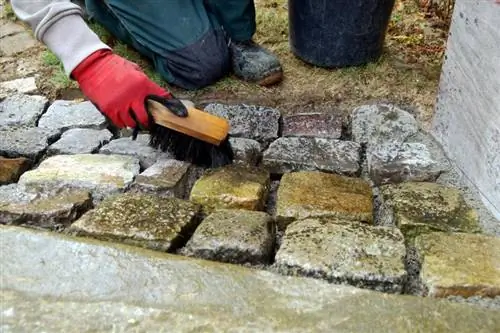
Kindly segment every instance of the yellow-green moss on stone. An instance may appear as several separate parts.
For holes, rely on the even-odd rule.
[[[409,241],[419,234],[433,231],[437,231],[458,232],[456,231],[475,233],[480,231],[479,221],[477,213],[474,209],[467,205],[460,190],[434,183],[424,182],[407,182],[396,185],[387,185],[381,187],[382,206],[380,218],[384,221],[389,221],[398,226]]]
[[[255,264],[266,264],[270,261],[274,243],[274,226],[272,217],[265,212],[240,209],[220,209],[205,218],[188,242],[183,250],[183,254],[211,260],[242,264],[248,263]]]
[[[190,200],[203,205],[206,212],[208,213],[216,209],[233,209],[262,210],[270,188],[270,177],[269,172],[260,168],[242,165],[231,165],[209,171],[197,180],[192,189],[190,195]]]
[[[369,183],[359,178],[348,177],[335,174],[313,171],[304,171],[284,174],[281,180],[277,195],[277,219],[281,227],[283,228],[294,220],[312,217],[335,217],[347,220],[357,221],[370,223],[373,222],[373,210],[372,191]]]
[[[81,236],[88,236],[103,240],[112,240],[162,251],[168,251],[183,240],[187,240],[188,234],[194,230],[199,222],[197,216],[201,206],[188,201],[175,198],[162,198],[152,194],[136,193],[129,193],[109,196],[93,210],[87,213],[69,227],[69,233]]]
[[[94,201],[99,201],[106,196],[110,194],[122,191],[130,185],[140,170],[139,159],[130,156],[120,155],[88,154],[76,154],[74,155],[58,155],[49,157],[41,162],[38,167],[22,174],[19,180],[19,184],[29,187],[38,188],[60,189],[61,188],[79,188],[91,191]]]
[[[477,234],[433,232],[416,237],[415,243],[422,265],[420,276],[423,285],[428,291],[428,295],[434,297],[461,296],[465,297],[476,296],[495,297],[500,295],[500,238],[491,236]]]
[[[373,226],[369,224],[324,217],[322,218],[311,218],[293,222],[286,229],[281,246],[276,255],[275,261],[277,267],[281,272],[291,275],[295,274],[320,278],[336,283],[345,283],[364,288],[368,288],[386,292],[398,293],[402,291],[407,273],[404,266],[404,258],[406,251],[403,236],[398,228]]]
[[[90,193],[84,190],[72,189],[66,189],[49,193],[29,194],[25,197],[31,196],[33,198],[26,201],[10,202],[2,202],[0,199],[0,223],[17,225],[22,224],[26,224],[44,228],[56,228],[69,225],[71,223],[82,214],[92,207],[92,199]]]

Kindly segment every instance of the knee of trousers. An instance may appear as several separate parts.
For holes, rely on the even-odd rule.
[[[162,70],[169,73],[171,78],[171,83],[185,89],[199,89],[215,83],[224,76],[229,73],[231,66],[229,49],[224,36],[220,33],[212,31],[199,40],[195,43],[179,50],[169,52],[161,61],[160,65]]]

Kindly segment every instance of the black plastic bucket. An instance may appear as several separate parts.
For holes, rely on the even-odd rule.
[[[382,53],[386,33],[390,17],[396,0],[288,0],[290,42],[290,46],[294,55],[306,62],[321,67],[344,67],[361,65],[378,60]]]

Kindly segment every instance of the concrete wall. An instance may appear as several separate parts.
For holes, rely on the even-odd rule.
[[[482,200],[491,212],[500,220],[500,4],[496,4],[494,0],[456,0],[448,42],[444,66],[442,72],[435,115],[431,132],[443,146],[448,156],[457,166],[482,195]]]

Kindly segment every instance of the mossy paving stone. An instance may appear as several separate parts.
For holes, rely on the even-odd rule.
[[[428,296],[437,297],[458,296],[469,297],[473,296],[494,297],[500,297],[500,238],[480,234],[433,232],[418,236],[415,240],[415,247],[421,262],[420,280],[426,290]]]
[[[274,244],[274,226],[272,217],[264,212],[243,210],[241,209],[223,209],[212,213],[204,219],[186,245],[181,251],[182,254],[210,260],[239,264],[266,264],[270,261]]]
[[[190,200],[203,205],[205,214],[208,214],[217,209],[234,209],[263,210],[269,192],[270,184],[270,174],[265,170],[257,167],[234,164],[219,168],[209,170],[196,181],[190,193]]]
[[[407,275],[404,265],[404,258],[406,251],[403,234],[396,228],[372,226],[365,223],[353,222],[335,218],[323,218],[306,219],[293,222],[286,229],[281,246],[276,255],[275,264],[278,271],[285,274],[306,276],[324,279],[330,282],[348,284],[358,287],[393,293],[401,293]]]
[[[198,225],[199,221],[198,215],[200,210],[200,206],[191,202],[176,198],[162,198],[152,194],[138,193],[125,193],[111,196],[102,201],[94,210],[88,212],[68,228],[68,234],[79,236],[87,236],[106,241],[115,241],[160,251],[171,251],[182,245]]]
[[[382,225],[397,225],[410,243],[418,234],[434,231],[459,232],[457,231],[473,233],[480,232],[480,226],[477,212],[472,208],[467,205],[460,190],[438,184],[426,182],[407,182],[396,185],[386,185],[381,187],[382,205],[378,213],[378,217]]]
[[[88,191],[76,189],[63,189],[52,191],[37,192],[29,191],[15,184],[12,184],[4,186],[0,186],[0,224],[26,225],[43,228],[54,229],[58,229],[69,225],[87,211],[92,208],[92,198]]]
[[[373,212],[372,191],[369,183],[362,179],[315,171],[302,171],[284,174],[281,180],[277,195],[277,205],[276,216],[280,229],[284,229],[290,223],[297,219],[326,216],[369,223],[373,223]]]
[[[59,188],[78,188],[87,190],[91,192],[95,204],[108,195],[124,191],[132,182],[137,174],[139,174],[139,160],[131,156],[119,155],[85,154],[76,154],[74,155],[58,155],[47,158],[40,163],[37,168],[26,172],[19,178],[19,184],[32,188],[54,189]]]

